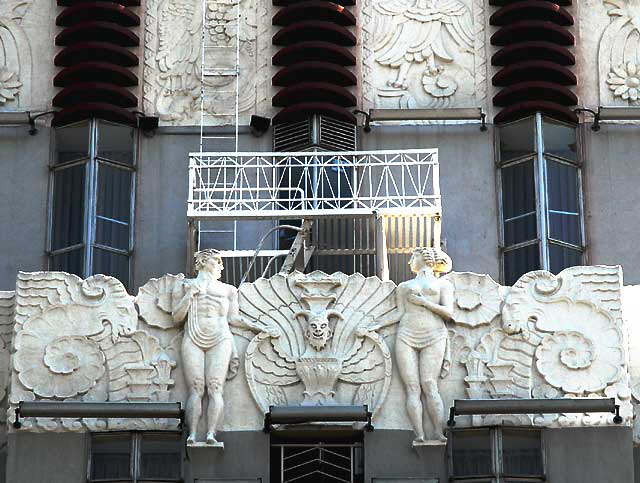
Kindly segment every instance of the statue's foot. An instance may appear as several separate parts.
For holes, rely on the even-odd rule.
[[[206,438],[206,440],[207,444],[211,444],[213,445],[218,444],[218,442],[215,436],[215,433],[211,432],[208,432]]]
[[[436,435],[436,440],[446,443],[447,441],[447,437],[441,432]]]
[[[415,446],[424,444],[426,441],[424,436],[422,435],[415,437],[412,443]]]
[[[196,435],[197,434],[193,433],[189,435],[187,439],[187,445],[192,445],[196,443]]]

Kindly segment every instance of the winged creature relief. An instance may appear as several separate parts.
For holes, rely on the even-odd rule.
[[[395,302],[392,294],[395,287],[392,282],[382,282],[376,277],[366,278],[359,274],[347,275],[340,273],[329,275],[317,271],[307,275],[296,272],[287,276],[281,275],[242,285],[240,289],[240,307],[243,315],[277,331],[280,335],[276,338],[263,333],[256,336],[247,347],[245,365],[248,383],[254,398],[261,409],[266,411],[270,405],[283,404],[323,405],[340,404],[367,404],[375,414],[385,397],[391,381],[391,355],[382,337],[373,329],[368,329],[377,319],[395,310]]]
[[[255,31],[257,26],[254,6],[247,0],[241,7],[242,14],[238,22],[236,18],[236,0],[224,0],[207,2],[205,16],[204,61],[202,56],[203,36],[203,21],[202,2],[197,0],[153,0],[147,4],[150,19],[155,19],[157,9],[157,25],[155,33],[153,27],[154,22],[147,22],[147,47],[149,51],[145,53],[146,82],[155,77],[155,81],[147,85],[146,98],[153,97],[154,107],[164,122],[177,123],[199,120],[201,107],[205,110],[205,120],[209,116],[222,116],[235,110],[235,97],[228,94],[236,82],[235,77],[224,73],[215,73],[216,69],[235,69],[236,39],[239,34],[241,79],[240,86],[240,112],[250,109],[255,101],[254,83],[250,76],[245,79],[247,72],[255,62]],[[204,81],[204,106],[200,104],[201,81]],[[155,51],[150,48],[154,45],[149,40],[157,36],[157,46]],[[202,65],[205,65],[205,74],[202,78]],[[155,91],[152,95],[148,89]]]
[[[469,8],[459,0],[393,0],[374,3],[375,23],[373,30],[377,36],[374,47],[375,59],[378,64],[396,70],[394,77],[386,81],[388,87],[403,91],[411,90],[410,71],[414,66],[418,67],[423,90],[433,99],[442,100],[454,95],[458,87],[455,77],[446,73],[446,65],[456,62],[456,52],[473,53],[473,24]],[[384,92],[379,95],[392,95]]]

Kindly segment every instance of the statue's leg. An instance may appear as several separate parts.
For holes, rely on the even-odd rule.
[[[208,395],[207,424],[208,424],[207,437],[207,443],[216,443],[215,434],[224,409],[223,392],[224,383],[226,379],[229,365],[233,350],[233,343],[231,339],[227,339],[222,341],[206,353],[206,380]]]
[[[202,399],[204,395],[205,387],[205,379],[204,375],[205,363],[205,355],[203,351],[193,343],[189,336],[185,334],[183,338],[182,347],[182,365],[185,378],[185,382],[188,388],[188,397],[186,407],[186,416],[189,432],[188,443],[192,443],[196,441],[197,426],[201,416],[202,410]]]
[[[421,392],[419,376],[419,364],[418,355],[415,349],[408,345],[400,339],[396,339],[395,351],[398,370],[405,387],[407,399],[406,404],[408,414],[416,435],[415,442],[419,442],[424,441],[424,432],[422,418],[423,407],[421,401]]]
[[[445,414],[443,402],[439,392],[437,383],[440,373],[445,353],[447,340],[442,338],[442,340],[422,350],[420,354],[420,378],[421,386],[425,396],[428,414],[433,425],[436,439],[446,441],[443,431],[445,424]]]

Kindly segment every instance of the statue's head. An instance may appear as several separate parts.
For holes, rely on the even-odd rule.
[[[430,268],[437,275],[448,273],[452,267],[452,262],[450,257],[441,249],[433,247],[419,247],[414,250],[409,262],[412,272],[417,273],[421,270],[426,267]]]
[[[224,269],[221,255],[219,251],[215,249],[207,249],[196,252],[194,256],[196,272],[207,271],[213,274],[216,279],[220,279],[222,270]]]

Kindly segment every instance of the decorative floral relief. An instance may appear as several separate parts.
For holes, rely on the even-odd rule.
[[[10,100],[14,100],[22,83],[18,79],[18,74],[10,70],[6,67],[0,67],[0,105]]]
[[[637,64],[629,62],[625,65],[621,65],[612,67],[612,72],[609,73],[607,81],[609,88],[613,93],[614,97],[619,97],[626,101],[637,101],[640,93],[640,70]]]
[[[634,0],[602,0],[610,20],[603,33],[598,50],[599,71],[601,76],[600,95],[600,102],[604,105],[613,103],[619,105],[637,105],[640,97],[638,72],[640,63],[640,26],[637,20],[640,15],[640,4]]]
[[[16,337],[16,353],[14,357],[14,365],[21,383],[40,397],[68,398],[87,392],[105,372],[105,357],[98,344],[84,336],[74,335],[78,329],[75,317],[64,307],[55,307],[27,322],[24,328]]]

